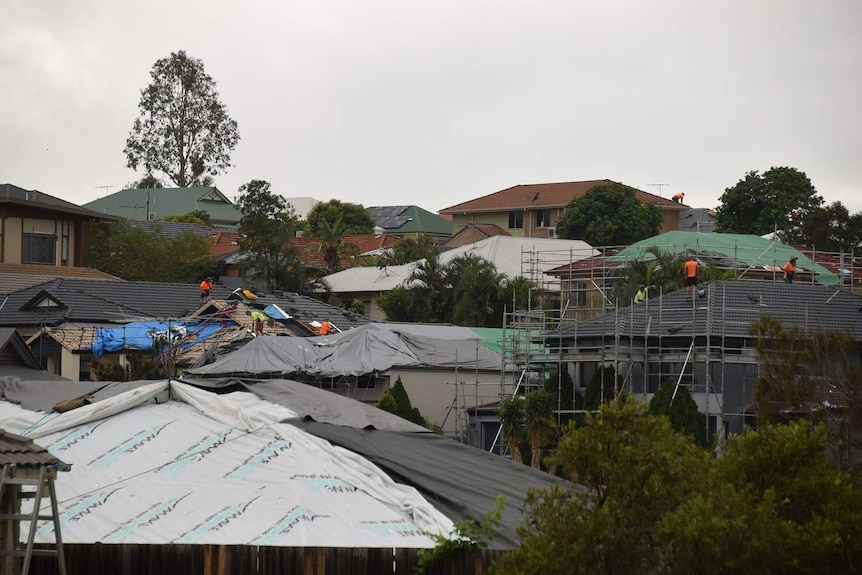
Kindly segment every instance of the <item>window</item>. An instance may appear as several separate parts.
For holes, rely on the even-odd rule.
[[[536,228],[551,227],[551,210],[539,210],[535,212],[536,218]]]
[[[524,220],[523,222],[524,212],[522,211],[513,211],[509,213],[509,229],[522,229],[524,226]]]
[[[587,284],[585,280],[570,280],[569,306],[574,307],[586,307],[587,303]]]
[[[24,234],[23,239],[23,252],[22,259],[23,263],[30,263],[51,264],[55,264],[55,246],[56,238],[52,235]]]

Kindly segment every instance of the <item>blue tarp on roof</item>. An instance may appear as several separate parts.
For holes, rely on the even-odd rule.
[[[180,343],[182,349],[186,349],[208,338],[223,327],[223,323],[177,322],[154,322],[132,322],[116,328],[101,328],[97,329],[91,349],[95,357],[100,357],[105,353],[118,352],[125,348],[144,349],[151,349],[154,344],[154,337],[166,337],[170,329],[173,341]]]

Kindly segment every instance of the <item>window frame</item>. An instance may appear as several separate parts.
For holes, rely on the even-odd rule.
[[[55,234],[29,233],[22,234],[21,255],[21,262],[25,264],[56,265],[57,261],[57,252],[56,254],[57,238]],[[34,259],[34,252],[45,248],[45,246],[37,246],[35,250],[33,244],[35,240],[46,240],[51,243],[45,253],[49,261]]]
[[[508,211],[509,225],[509,229],[524,229],[524,212],[521,210],[514,211]]]

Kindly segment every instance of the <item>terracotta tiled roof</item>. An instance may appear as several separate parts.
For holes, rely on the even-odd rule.
[[[47,449],[36,444],[30,439],[0,429],[0,466],[5,465],[14,465],[37,466],[61,464],[63,463],[47,451]]]
[[[319,238],[301,236],[289,239],[285,244],[285,248],[289,247],[296,250],[304,264],[308,266],[323,268],[325,267],[324,255]],[[359,254],[391,248],[401,239],[397,237],[386,233],[377,235],[373,234],[348,235],[343,237],[342,243],[355,245]],[[239,233],[229,231],[221,231],[210,234],[207,238],[211,246],[210,255],[214,257],[220,257],[234,252],[238,249],[236,243]],[[344,267],[356,264],[346,255],[341,262]]]
[[[609,250],[606,254],[583,259],[548,270],[545,273],[549,275],[560,276],[564,276],[570,273],[579,272],[590,270],[596,270],[601,274],[611,269],[620,268],[627,266],[626,262],[607,262],[606,258],[618,252],[620,250]]]
[[[298,250],[301,259],[305,265],[322,268],[326,267],[325,256],[320,238],[304,237],[298,237],[289,239],[288,245]],[[342,245],[351,244],[357,248],[357,254],[364,254],[375,250],[392,248],[401,238],[387,234],[376,235],[372,234],[362,234],[360,235],[347,235],[342,238]],[[356,264],[353,258],[346,254],[341,257],[341,265],[346,268]]]
[[[210,255],[213,257],[220,257],[233,252],[237,250],[236,241],[238,237],[238,232],[230,231],[219,231],[208,234],[206,238],[210,245]]]
[[[609,185],[616,182],[606,179],[575,182],[548,183],[519,185],[509,188],[440,210],[440,214],[451,214],[475,212],[483,212],[518,209],[566,207],[572,199],[582,197],[593,187],[601,185]],[[681,210],[688,208],[671,200],[650,193],[635,189],[637,198],[643,202],[655,203],[664,208],[670,208]]]

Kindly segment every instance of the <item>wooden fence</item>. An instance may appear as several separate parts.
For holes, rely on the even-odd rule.
[[[412,575],[418,562],[419,549],[371,548],[299,548],[201,545],[154,545],[68,544],[64,546],[67,575],[292,575]],[[428,575],[484,575],[493,561],[508,551],[481,551],[459,552],[446,562],[428,571]],[[56,558],[34,557],[30,572],[42,575],[57,575],[59,571]]]

